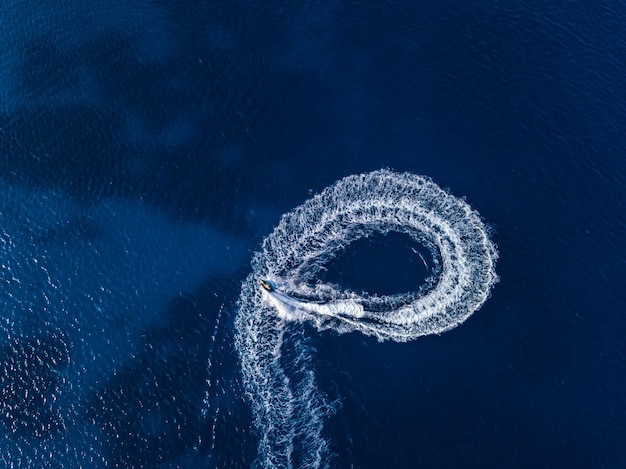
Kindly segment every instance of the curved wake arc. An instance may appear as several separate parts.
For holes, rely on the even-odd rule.
[[[428,334],[439,334],[461,324],[486,301],[497,278],[495,267],[498,253],[480,216],[464,200],[452,196],[428,178],[411,174],[381,170],[370,173],[346,177],[283,216],[252,261],[253,271],[243,284],[236,321],[236,346],[240,359],[244,383],[252,404],[260,440],[257,464],[264,467],[303,465],[317,467],[329,464],[329,449],[321,434],[324,419],[332,410],[319,391],[310,364],[311,356],[301,333],[294,333],[287,325],[307,322],[320,330],[330,329],[340,333],[357,331],[381,340],[409,341]],[[352,242],[373,233],[385,234],[390,232],[404,233],[428,248],[440,261],[435,276],[413,291],[394,295],[374,295],[349,291],[336,285],[319,283],[316,279],[326,263]],[[295,355],[289,364],[285,363],[283,348]]]

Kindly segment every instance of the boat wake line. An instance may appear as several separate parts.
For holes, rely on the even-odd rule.
[[[427,177],[384,170],[343,178],[284,216],[252,259],[252,272],[243,283],[235,323],[235,345],[239,356],[246,393],[250,399],[259,440],[256,464],[261,467],[317,467],[330,465],[331,456],[327,441],[322,436],[323,421],[334,409],[318,389],[311,364],[311,351],[300,324],[311,324],[318,330],[332,330],[338,333],[359,332],[383,341],[407,342],[427,334],[440,334],[461,324],[486,301],[497,278],[495,267],[498,253],[479,214],[464,201],[443,190]],[[439,261],[436,271],[426,283],[409,292],[391,295],[380,295],[348,291],[340,286],[318,282],[320,270],[343,249],[356,240],[374,234],[386,234],[392,232],[403,233],[428,248]]]

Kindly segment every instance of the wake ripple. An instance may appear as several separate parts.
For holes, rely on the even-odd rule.
[[[263,241],[262,249],[253,256],[251,273],[243,284],[236,319],[236,347],[239,354],[244,384],[252,405],[259,441],[257,465],[261,467],[327,466],[331,458],[328,444],[321,435],[324,418],[332,412],[332,407],[318,389],[310,363],[311,354],[303,334],[286,333],[289,324],[310,323],[320,331],[330,329],[340,333],[358,331],[382,341],[406,342],[428,334],[440,334],[461,324],[486,301],[497,278],[495,267],[498,253],[480,216],[463,200],[448,193],[428,178],[412,174],[380,170],[369,173],[346,177],[283,216],[274,231]],[[391,295],[379,295],[349,291],[338,286],[315,281],[327,262],[353,241],[375,233],[385,234],[390,232],[404,233],[430,249],[440,262],[437,272],[431,279],[411,292]],[[285,349],[291,351],[288,364],[282,356]],[[269,288],[261,288],[260,279],[267,280]]]

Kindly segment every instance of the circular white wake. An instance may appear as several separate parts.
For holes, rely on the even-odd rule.
[[[252,404],[256,427],[260,438],[257,463],[262,467],[319,466],[328,464],[329,451],[321,433],[324,417],[332,410],[318,390],[309,362],[310,356],[301,328],[288,330],[287,325],[308,322],[319,330],[330,329],[340,333],[358,331],[381,340],[408,341],[429,334],[438,334],[458,326],[485,302],[497,277],[495,270],[497,251],[479,214],[464,201],[446,192],[427,177],[381,170],[370,173],[346,177],[282,217],[277,227],[263,242],[262,250],[256,253],[252,262],[253,271],[243,284],[236,321],[236,345],[240,358],[244,383]],[[431,249],[440,262],[435,278],[411,292],[382,296],[347,291],[336,285],[322,284],[316,281],[325,264],[350,243],[371,233],[402,232]],[[290,351],[289,364],[282,357],[284,348]]]

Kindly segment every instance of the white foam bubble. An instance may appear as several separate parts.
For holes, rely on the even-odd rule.
[[[264,240],[262,250],[254,255],[252,273],[243,284],[236,323],[236,344],[241,363],[244,383],[252,404],[260,442],[258,463],[264,467],[280,466],[288,467],[294,464],[294,448],[298,448],[298,464],[305,460],[315,467],[328,464],[329,450],[321,435],[323,419],[331,409],[317,388],[313,374],[309,366],[310,356],[304,339],[300,345],[297,363],[291,365],[296,373],[286,373],[281,353],[287,325],[306,322],[321,330],[331,329],[339,333],[358,331],[381,340],[408,341],[429,334],[438,334],[453,328],[463,322],[485,302],[497,277],[495,270],[497,251],[479,214],[464,201],[443,190],[427,177],[381,170],[370,173],[351,176],[339,181],[282,217],[274,231]],[[340,286],[318,283],[318,275],[328,261],[351,242],[373,233],[387,233],[392,231],[406,234],[431,249],[441,262],[435,279],[425,286],[416,285],[415,291],[383,296],[347,291]],[[259,286],[258,279],[267,279],[275,287],[269,292]]]

